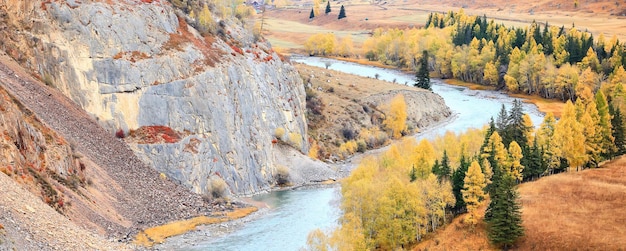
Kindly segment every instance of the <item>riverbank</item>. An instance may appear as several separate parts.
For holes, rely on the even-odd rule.
[[[559,118],[562,110],[565,105],[565,103],[557,99],[548,99],[533,95],[529,95],[521,93],[505,93],[509,96],[514,97],[519,99],[523,102],[533,104],[537,106],[540,112],[546,114],[549,112],[553,113],[556,118]],[[383,64],[377,61],[371,61],[364,59],[350,58],[330,56],[332,57],[324,57],[330,59],[370,66],[374,67],[397,70],[409,74],[413,74],[413,72],[406,69],[402,69],[392,66]],[[465,87],[471,90],[480,90],[497,91],[496,87],[483,85],[461,81],[456,79],[439,79],[447,84],[457,86]],[[296,54],[292,54],[289,56],[301,56]],[[431,78],[435,80],[439,78]]]
[[[154,248],[161,249],[199,249],[208,248],[212,250],[253,250],[261,246],[268,250],[297,250],[305,245],[308,233],[317,228],[328,230],[334,228],[339,217],[339,185],[315,185],[292,189],[281,188],[275,192],[258,195],[252,199],[259,210],[246,217],[232,221],[197,227],[195,231],[171,238]],[[514,99],[499,92],[471,90],[467,88],[448,85],[439,80],[433,80],[433,92],[441,96],[452,111],[451,115],[444,120],[422,129],[419,133],[409,136],[421,139],[433,139],[438,135],[442,135],[447,131],[459,133],[470,128],[480,128],[486,124],[491,116],[496,116],[502,104],[509,106]],[[380,79],[391,82],[394,78],[398,81],[409,81],[412,75],[391,69],[385,69],[332,60],[329,68],[346,73],[369,76],[379,73]],[[389,148],[385,147],[360,153],[331,165],[333,169],[342,169],[346,175],[357,166],[361,159],[371,155],[376,155]],[[529,113],[534,121],[542,121],[542,115],[533,105],[524,104],[525,111]],[[305,57],[297,60],[304,63],[324,68],[323,58]]]

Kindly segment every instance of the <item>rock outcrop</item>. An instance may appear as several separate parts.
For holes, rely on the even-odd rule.
[[[407,126],[410,128],[427,128],[448,118],[452,113],[445,103],[445,101],[438,95],[425,91],[403,90],[394,90],[392,91],[376,94],[363,98],[361,102],[378,107],[383,107],[389,104],[392,99],[399,94],[403,95],[406,103],[407,113]]]
[[[124,135],[135,151],[144,161],[169,177],[177,180],[197,193],[207,193],[212,180],[222,179],[229,185],[231,194],[249,194],[270,188],[275,182],[276,166],[272,141],[277,128],[282,128],[302,153],[307,151],[304,90],[301,80],[292,65],[283,61],[267,44],[254,42],[252,35],[236,25],[226,22],[224,36],[202,36],[177,15],[171,5],[165,1],[122,0],[118,1],[33,1],[7,0],[0,8],[0,47],[23,66],[29,69],[44,82],[57,88],[92,115],[112,134]]]

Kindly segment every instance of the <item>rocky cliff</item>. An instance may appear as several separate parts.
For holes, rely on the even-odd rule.
[[[222,36],[203,36],[185,22],[166,1],[146,1],[132,0],[110,1],[69,0],[37,1],[5,0],[0,7],[0,47],[44,82],[60,90],[98,120],[109,132],[124,136],[138,155],[147,163],[168,177],[176,179],[197,193],[207,193],[212,183],[221,180],[226,181],[232,194],[249,194],[267,189],[274,184],[276,175],[276,152],[272,143],[276,129],[283,128],[285,140],[290,140],[302,153],[307,151],[304,90],[301,80],[292,65],[283,61],[267,44],[254,42],[252,35],[226,20],[219,22],[225,30]]]

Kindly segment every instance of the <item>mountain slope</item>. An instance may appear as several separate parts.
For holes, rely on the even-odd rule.
[[[49,187],[57,191],[43,194],[42,200],[61,201],[60,205],[51,205],[79,225],[98,233],[117,238],[127,238],[132,236],[140,229],[176,220],[209,213],[212,209],[200,196],[171,181],[160,178],[158,172],[142,163],[123,141],[119,140],[102,128],[89,115],[58,91],[45,86],[28,75],[14,62],[4,56],[0,56],[0,84],[7,92],[2,92],[4,143],[2,165],[4,172],[10,174],[27,186],[29,180],[35,183],[32,187]],[[79,181],[69,183],[75,175]],[[55,150],[56,144],[63,147]]]
[[[304,88],[301,79],[293,67],[272,50],[269,44],[259,41],[237,21],[219,17],[215,11],[212,19],[221,30],[218,34],[200,33],[186,22],[195,20],[183,12],[174,8],[166,1],[143,1],[131,0],[109,1],[25,1],[9,0],[0,9],[0,48],[40,79],[59,90],[95,118],[112,135],[119,131],[143,161],[168,177],[177,180],[195,192],[209,194],[213,183],[225,182],[228,186],[226,192],[235,195],[253,194],[269,189],[276,184],[277,164],[274,156],[279,153],[272,143],[276,129],[283,128],[286,136],[299,143],[292,145],[303,153],[308,151]]]
[[[579,172],[563,173],[542,178],[536,181],[521,184],[518,188],[522,210],[523,226],[525,230],[525,236],[520,239],[514,248],[518,250],[622,250],[626,245],[626,186],[626,157],[622,157],[607,163],[597,169],[590,169]],[[457,250],[462,249],[481,250],[497,250],[489,242],[485,233],[485,225],[482,223],[478,225],[475,232],[471,232],[462,222],[464,214],[455,218],[453,222],[437,233],[416,246],[413,250]],[[486,204],[481,210],[485,210]]]

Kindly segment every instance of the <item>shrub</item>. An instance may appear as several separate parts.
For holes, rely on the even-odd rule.
[[[227,185],[225,181],[221,178],[217,177],[218,178],[212,178],[209,180],[209,184],[207,184],[207,189],[212,198],[220,198],[224,197],[226,191]]]
[[[341,129],[341,133],[343,137],[347,140],[353,140],[356,136],[356,135],[355,131],[349,128],[345,127]]]
[[[276,179],[277,185],[281,186],[288,185],[290,181],[289,180],[290,177],[289,170],[286,166],[278,165],[276,168]]]
[[[125,134],[123,130],[122,129],[118,129],[120,130],[116,131],[115,136],[118,138],[125,138]]]
[[[302,136],[298,133],[289,133],[289,141],[290,145],[295,146],[293,147],[300,148],[302,145]]]
[[[364,139],[359,139],[357,142],[357,152],[364,153],[367,149],[367,145]]]
[[[281,127],[275,129],[274,135],[278,140],[282,140],[282,139],[285,134],[285,129]]]

